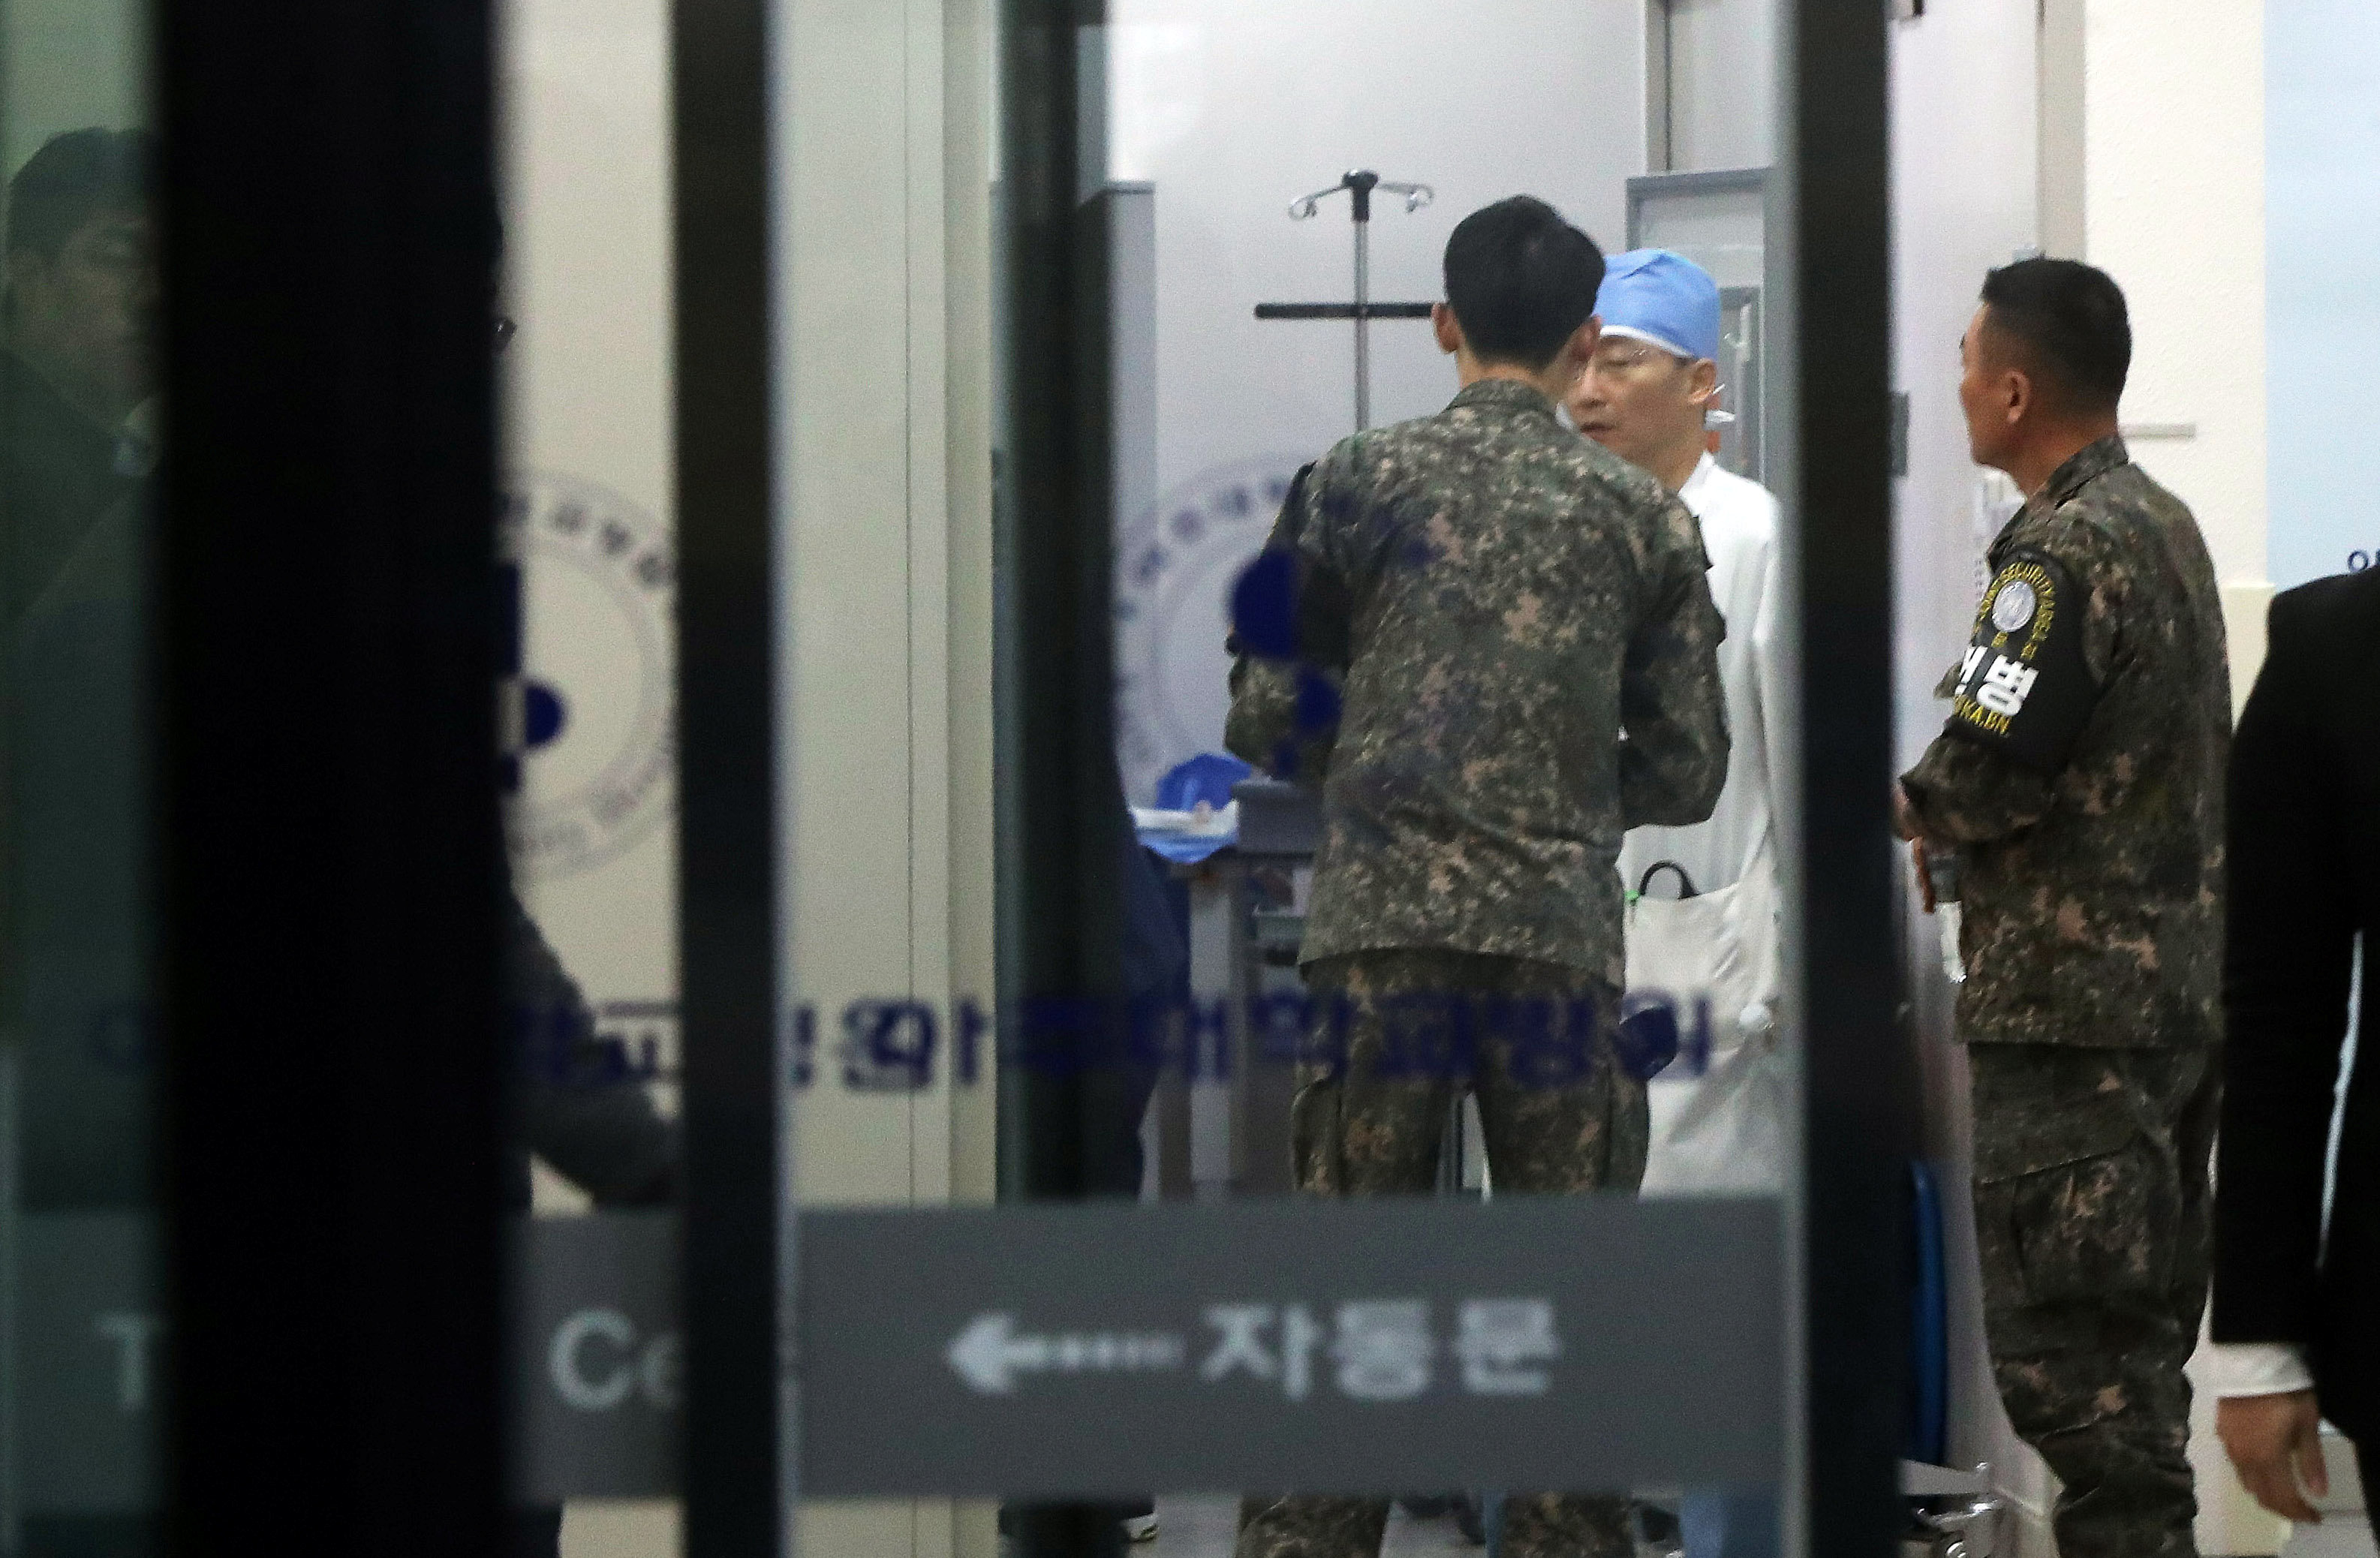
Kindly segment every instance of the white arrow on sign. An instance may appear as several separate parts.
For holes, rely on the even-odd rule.
[[[1017,1333],[1014,1316],[1004,1311],[980,1314],[954,1338],[945,1355],[952,1367],[978,1394],[1012,1394],[1019,1375],[1051,1372],[1161,1372],[1184,1369],[1187,1355],[1187,1339],[1172,1333],[1111,1333],[1026,1334]]]

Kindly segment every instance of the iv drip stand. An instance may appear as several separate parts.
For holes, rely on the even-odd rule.
[[[1370,426],[1368,323],[1373,318],[1428,318],[1429,303],[1371,303],[1369,297],[1369,237],[1373,195],[1376,190],[1403,197],[1406,212],[1416,212],[1431,203],[1435,193],[1427,185],[1386,181],[1370,169],[1347,172],[1337,184],[1295,201],[1288,210],[1293,220],[1306,221],[1318,214],[1320,201],[1345,189],[1351,196],[1351,215],[1354,230],[1354,302],[1350,304],[1258,304],[1255,315],[1261,320],[1306,319],[1350,319],[1354,328],[1354,409],[1357,432]]]

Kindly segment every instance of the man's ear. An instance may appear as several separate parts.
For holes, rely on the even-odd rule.
[[[2000,382],[2004,420],[2011,429],[2021,424],[2038,408],[2040,402],[2038,391],[2029,373],[2019,368],[2010,368],[2001,374]]]
[[[1718,367],[1716,362],[1708,359],[1699,359],[1690,366],[1687,397],[1689,404],[1706,408],[1718,392]]]
[[[1459,320],[1450,306],[1442,301],[1432,304],[1431,318],[1436,343],[1442,353],[1451,355],[1459,353],[1464,344]]]

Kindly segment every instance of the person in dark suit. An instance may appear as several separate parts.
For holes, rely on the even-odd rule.
[[[2380,568],[2317,581],[2278,595],[2270,611],[2268,656],[2236,731],[2229,785],[2226,1090],[2218,1159],[2213,1336],[2217,1345],[2218,1431],[2246,1486],[2267,1509],[2297,1522],[2320,1519],[2306,1496],[2327,1493],[2318,1426],[2325,1417],[2357,1444],[2367,1491],[2380,1491],[2380,1083],[2374,1080],[2375,1007],[2365,991],[2327,1208],[2325,1182],[2359,934],[2368,954],[2380,916]]]

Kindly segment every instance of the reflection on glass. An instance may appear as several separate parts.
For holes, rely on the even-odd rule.
[[[159,278],[152,187],[157,150],[142,124],[143,40],[135,14],[108,5],[0,5],[0,53],[10,71],[0,99],[0,144],[6,157],[6,281],[0,307],[0,1547],[27,1553],[153,1552],[164,1325],[154,1272],[152,1025],[149,641],[154,501]],[[51,59],[38,88],[19,74],[56,35],[82,36],[91,46],[71,62]]]

